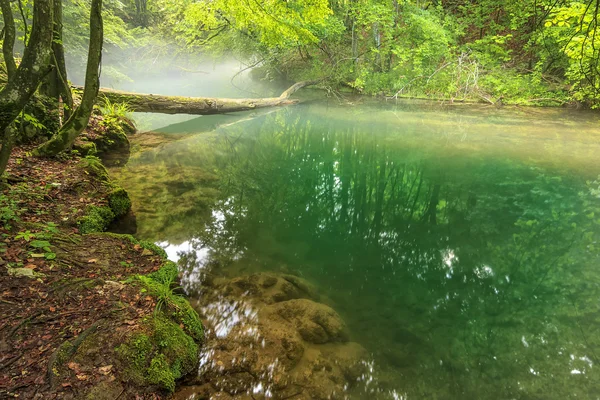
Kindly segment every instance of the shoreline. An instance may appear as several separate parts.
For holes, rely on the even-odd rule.
[[[186,299],[174,288],[178,273],[175,264],[168,261],[163,250],[152,243],[140,241],[129,235],[102,233],[114,221],[128,215],[131,204],[127,193],[110,179],[102,161],[93,155],[107,134],[92,123],[86,135],[94,140],[61,160],[35,158],[31,155],[34,145],[20,145],[15,148],[7,172],[7,182],[0,196],[1,203],[0,284],[0,328],[3,338],[0,342],[0,395],[10,398],[137,398],[167,398],[183,376],[196,371],[199,354],[198,347],[203,339],[203,326],[197,314]],[[101,122],[103,117],[96,115],[94,122]],[[94,150],[82,155],[82,149]]]

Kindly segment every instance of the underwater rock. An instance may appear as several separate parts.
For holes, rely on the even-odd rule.
[[[316,292],[308,282],[297,277],[272,273],[260,273],[236,277],[232,279],[220,278],[213,280],[211,289],[203,292],[196,307],[207,327],[207,337],[202,351],[198,376],[187,382],[188,386],[175,393],[174,399],[186,399],[193,394],[200,398],[244,399],[263,398],[325,399],[344,397],[343,393],[354,386],[366,370],[367,351],[360,345],[349,341],[349,335],[344,321],[331,307],[315,301]]]
[[[268,273],[258,273],[254,274],[238,277],[231,280],[226,286],[224,293],[234,296],[240,296],[244,295],[266,304],[271,304],[294,299],[300,299],[304,298],[311,299],[318,299],[316,291],[310,283],[301,278],[289,275],[279,275]]]
[[[272,306],[275,312],[295,327],[306,342],[319,344],[338,341],[343,342],[348,341],[348,334],[345,324],[334,310],[327,306],[310,300],[302,299],[296,299],[283,302]]]

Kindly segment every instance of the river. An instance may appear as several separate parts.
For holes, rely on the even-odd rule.
[[[179,264],[183,275],[182,283],[210,328],[200,373],[209,376],[240,374],[232,346],[245,346],[250,342],[226,337],[244,331],[274,363],[262,360],[266,372],[216,384],[225,392],[277,398],[421,399],[600,399],[600,246],[600,114],[570,110],[370,101],[357,99],[340,104],[336,101],[312,101],[282,109],[232,115],[200,117],[132,137],[133,153],[126,166],[110,171],[132,197],[138,237],[160,243]],[[280,309],[282,302],[293,301],[298,312],[313,322],[327,314],[327,324],[346,324],[317,340],[302,330],[306,323]],[[298,292],[282,299],[266,292],[273,282],[291,283]],[[178,399],[207,390],[208,381],[199,378],[180,391]],[[275,323],[281,317],[297,327],[297,332]],[[296,349],[292,356],[284,338],[293,336]],[[357,372],[341,364],[360,363]]]

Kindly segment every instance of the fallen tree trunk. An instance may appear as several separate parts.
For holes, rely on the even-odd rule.
[[[270,98],[257,98],[237,99],[170,96],[127,92],[104,88],[100,88],[98,97],[101,103],[105,98],[113,103],[126,103],[133,112],[145,112],[171,114],[209,115],[252,110],[260,108],[283,106],[297,103],[299,101],[288,98],[294,93],[301,88],[318,83],[320,80],[297,82],[278,97]],[[81,91],[82,87],[74,86]]]

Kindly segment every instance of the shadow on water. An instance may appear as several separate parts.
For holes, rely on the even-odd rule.
[[[227,390],[283,397],[294,394],[291,388],[306,387],[305,398],[332,398],[523,399],[597,398],[600,392],[597,358],[600,353],[600,276],[597,272],[600,204],[598,184],[600,144],[597,116],[559,111],[482,110],[467,107],[444,109],[410,105],[342,107],[313,104],[260,115],[245,115],[233,124],[226,119],[199,119],[197,131],[206,131],[135,152],[127,166],[116,172],[118,180],[133,196],[139,235],[164,244],[170,256],[180,260],[185,286],[214,331],[209,343],[218,344],[220,330],[251,333],[255,344],[264,339],[281,344],[283,339],[268,336],[285,329],[281,317],[295,326],[300,342],[278,350],[258,350],[254,366],[261,374],[250,374],[250,386]],[[318,315],[330,315],[326,326],[337,326],[321,344],[302,329]],[[216,371],[232,371],[219,360],[233,363],[232,353],[211,356],[205,363]],[[207,382],[200,380],[181,394],[201,393]],[[286,289],[286,279],[296,280],[312,290]],[[359,359],[363,366],[352,373],[344,367]],[[301,380],[298,370],[309,375],[319,388]],[[294,361],[276,367],[268,363],[269,359]],[[233,338],[228,345],[239,347],[250,342]],[[351,352],[342,345],[352,346],[354,358],[334,358]],[[297,345],[303,355],[292,357],[290,348]],[[192,132],[193,120],[180,127]],[[328,358],[337,361],[328,367],[322,360]],[[223,324],[222,315],[234,316]],[[278,373],[291,377],[281,382]],[[178,131],[171,126],[162,133]]]

